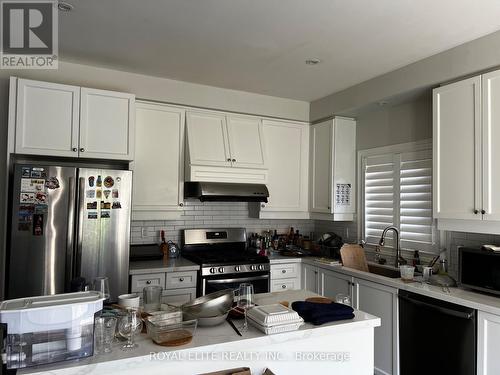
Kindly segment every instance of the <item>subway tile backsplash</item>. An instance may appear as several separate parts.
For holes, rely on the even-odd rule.
[[[194,228],[242,227],[246,228],[248,233],[259,232],[271,229],[277,229],[279,233],[283,233],[289,230],[291,226],[300,231],[300,233],[307,235],[314,230],[314,221],[310,220],[277,220],[249,218],[248,203],[242,202],[209,202],[185,201],[184,212],[179,220],[155,221],[132,221],[131,226],[131,244],[156,243],[160,242],[160,231],[164,229],[166,238],[175,242],[180,242],[180,234],[183,229]],[[145,236],[143,236],[143,229],[145,229]]]
[[[249,218],[248,203],[240,202],[208,202],[186,201],[183,213],[179,220],[155,221],[131,221],[131,244],[160,243],[160,231],[164,229],[166,238],[175,242],[180,242],[180,234],[183,229],[194,228],[241,227],[246,228],[249,233],[260,232],[271,229],[277,229],[279,233],[285,233],[292,227],[307,235],[313,231],[317,236],[325,232],[334,232],[341,236],[346,242],[358,242],[357,222],[334,222],[319,220],[293,220],[263,219]],[[446,243],[441,245],[448,250],[448,263],[450,275],[456,278],[458,273],[458,246],[478,247],[487,243],[500,244],[500,236],[459,232],[445,232]]]

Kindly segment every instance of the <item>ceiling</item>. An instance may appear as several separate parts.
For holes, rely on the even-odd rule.
[[[75,7],[72,12],[60,13],[60,55],[62,60],[109,67],[134,72],[220,87],[307,101],[317,99],[500,29],[500,1],[494,0],[254,0],[66,0]],[[321,63],[314,66],[306,65],[305,60],[312,57],[321,59]]]

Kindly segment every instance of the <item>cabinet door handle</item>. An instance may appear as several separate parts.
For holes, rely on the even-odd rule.
[[[146,283],[147,285],[148,283],[148,285],[152,283],[152,281],[151,280],[147,280]]]
[[[183,203],[179,203],[179,206],[182,207],[185,205]]]
[[[85,152],[85,149],[84,148],[80,148],[79,152],[80,151],[81,152]]]
[[[480,212],[476,209],[475,208],[473,212],[475,213],[473,214],[477,214]]]
[[[261,208],[265,208],[265,204],[261,204]]]
[[[179,279],[180,282],[183,282],[184,280],[183,276],[182,278],[181,276]]]
[[[286,285],[282,285],[282,289],[286,289]]]
[[[231,162],[231,158],[228,158],[227,161],[230,162]]]
[[[483,208],[481,211],[481,215],[482,213],[483,215],[487,213],[486,212]]]
[[[286,273],[286,270],[283,269],[282,272],[283,274]]]
[[[72,149],[73,152],[77,152],[78,150],[78,148],[74,147]]]
[[[236,159],[232,159],[232,162],[236,162]]]

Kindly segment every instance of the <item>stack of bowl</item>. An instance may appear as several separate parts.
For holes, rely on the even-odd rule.
[[[200,297],[182,305],[183,317],[184,320],[198,319],[198,326],[214,326],[220,324],[226,320],[228,314],[232,308],[234,297],[234,291],[230,289],[225,289]]]

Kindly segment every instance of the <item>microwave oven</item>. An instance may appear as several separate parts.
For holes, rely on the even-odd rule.
[[[458,277],[460,286],[467,288],[489,293],[500,295],[500,252],[497,252],[480,248],[459,247],[459,273]]]

